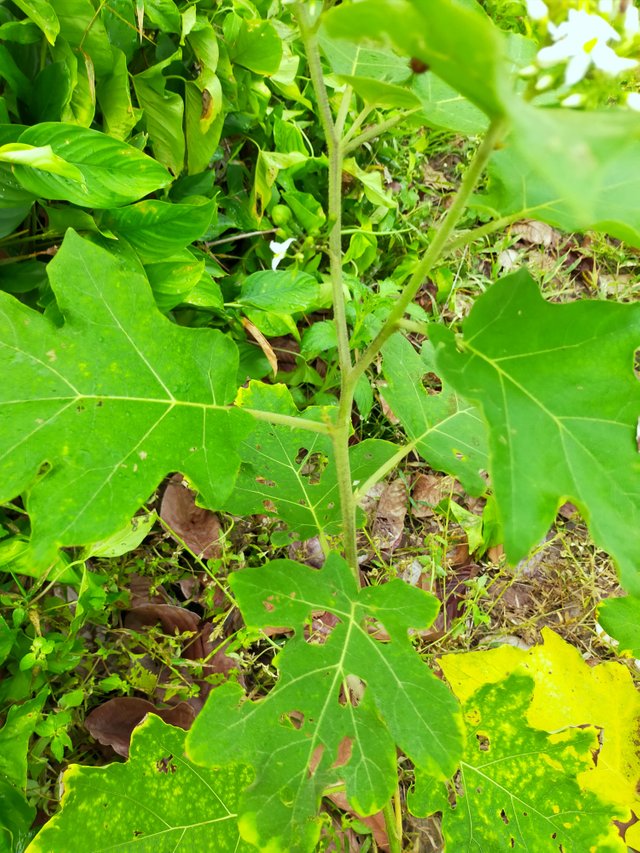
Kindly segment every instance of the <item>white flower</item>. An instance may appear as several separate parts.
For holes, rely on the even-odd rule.
[[[272,270],[275,270],[281,261],[285,258],[287,250],[294,241],[294,238],[290,238],[279,244],[277,241],[270,241],[269,247],[274,254],[271,265]]]
[[[631,4],[626,7],[624,22],[624,31],[627,36],[631,38],[640,32],[640,16],[638,8],[635,5]]]
[[[561,106],[566,107],[573,108],[581,106],[584,101],[584,96],[577,93],[573,93],[562,100]]]
[[[569,59],[565,72],[565,84],[572,87],[583,78],[592,64],[601,71],[614,76],[637,65],[636,60],[619,57],[607,42],[620,40],[619,34],[600,16],[581,10],[569,9],[568,20],[557,26],[549,23],[549,30],[555,43],[538,51],[538,61],[542,67],[549,67]]]
[[[631,109],[636,111],[640,111],[640,93],[632,92],[627,95],[626,102],[627,106]]]
[[[605,15],[608,17],[612,17],[614,13],[614,0],[599,0],[598,7],[600,13]]]
[[[534,20],[545,20],[548,16],[548,8],[544,0],[526,0],[527,12],[528,16]]]

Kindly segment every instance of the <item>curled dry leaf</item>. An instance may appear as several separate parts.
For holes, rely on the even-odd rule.
[[[159,515],[174,534],[177,541],[182,542],[195,554],[204,559],[214,559],[221,555],[220,537],[221,525],[217,515],[209,510],[196,505],[194,492],[185,485],[181,474],[176,474],[170,479],[163,496]]]
[[[411,514],[416,518],[425,518],[433,515],[433,508],[442,501],[460,492],[460,487],[454,477],[441,475],[420,473],[414,481],[411,493]]]
[[[367,817],[363,817],[357,814],[349,805],[345,794],[340,792],[329,795],[327,798],[343,811],[355,817],[369,828],[379,849],[386,852],[390,849],[389,844],[388,837],[385,826],[384,815],[382,811]]]
[[[513,225],[510,232],[525,242],[547,248],[554,247],[562,235],[556,229],[545,223],[534,220],[524,220]]]
[[[133,729],[150,713],[155,714],[168,724],[188,730],[196,716],[195,710],[187,702],[182,702],[172,707],[161,709],[144,699],[133,697],[117,697],[104,703],[89,713],[85,720],[85,726],[93,738],[103,745],[111,747],[117,754],[127,758]]]
[[[402,538],[407,508],[407,491],[405,483],[401,479],[396,479],[387,484],[379,500],[372,530],[373,538],[378,548],[387,551],[391,551],[399,545]]]
[[[254,339],[258,344],[268,361],[274,376],[278,373],[278,359],[272,347],[267,339],[253,323],[245,317],[242,317],[242,324],[247,331]]]

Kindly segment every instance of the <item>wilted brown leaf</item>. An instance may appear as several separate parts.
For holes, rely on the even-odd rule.
[[[372,530],[373,538],[380,550],[390,551],[396,548],[401,542],[407,509],[407,491],[405,483],[400,478],[387,483],[378,503]]]
[[[524,220],[513,225],[510,232],[525,242],[547,248],[556,246],[561,235],[560,232],[545,223],[534,220]]]
[[[455,479],[449,476],[419,473],[414,482],[411,493],[411,514],[417,518],[425,518],[433,515],[433,508],[443,500],[458,492]]]
[[[327,798],[343,811],[348,814],[352,815],[365,825],[369,827],[379,849],[383,851],[389,851],[389,845],[388,836],[386,830],[383,812],[379,812],[373,815],[367,817],[363,817],[357,814],[354,810],[350,808],[348,801],[344,793],[339,792],[329,795]]]
[[[187,702],[182,702],[172,707],[161,709],[144,699],[133,697],[118,697],[107,701],[90,712],[85,719],[85,727],[98,742],[111,748],[121,756],[128,757],[131,737],[134,728],[150,713],[154,713],[167,723],[188,730],[196,716],[195,710]]]
[[[217,515],[209,510],[197,506],[195,502],[195,493],[185,485],[180,474],[176,474],[170,479],[163,496],[159,515],[171,531],[176,534],[175,538],[186,545],[193,553],[204,559],[214,559],[221,555],[220,537],[221,525]]]
[[[258,344],[270,364],[274,377],[278,371],[278,359],[272,347],[269,342],[256,326],[249,320],[245,317],[242,317],[242,323],[245,328]]]

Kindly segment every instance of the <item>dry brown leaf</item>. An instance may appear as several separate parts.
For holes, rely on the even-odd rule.
[[[524,220],[513,225],[511,229],[511,233],[517,236],[522,240],[533,245],[541,246],[548,248],[555,246],[561,236],[560,232],[545,223],[534,220]]]
[[[411,495],[411,514],[417,518],[425,518],[433,515],[433,509],[437,504],[451,496],[455,491],[455,481],[453,477],[420,473],[416,478],[413,485]]]
[[[319,537],[314,537],[304,541],[297,540],[291,543],[288,550],[288,555],[290,559],[303,563],[316,568],[321,568],[324,564],[325,560],[325,556],[320,543]]]
[[[345,794],[340,792],[329,795],[327,798],[343,811],[355,817],[361,822],[369,827],[379,849],[385,851],[389,851],[389,844],[388,837],[385,826],[384,815],[382,811],[367,817],[363,817],[359,815],[350,807]]]
[[[384,415],[391,424],[399,424],[399,419],[395,415],[387,403],[382,393],[378,393],[378,398]]]
[[[258,344],[270,365],[274,376],[278,373],[278,359],[272,347],[269,342],[258,328],[249,320],[245,317],[242,317],[242,324],[245,328]]]
[[[161,709],[144,699],[133,697],[118,697],[109,700],[96,708],[87,715],[84,725],[94,739],[105,746],[109,746],[121,756],[128,757],[131,737],[134,728],[150,713],[154,713],[169,724],[188,730],[196,716],[195,710],[187,702],[182,702],[172,707]]]
[[[160,516],[165,523],[176,535],[177,541],[182,542],[196,555],[204,559],[213,559],[221,556],[220,535],[221,525],[217,515],[209,510],[196,505],[194,492],[185,485],[180,474],[174,474],[170,480],[163,495],[160,511]]]
[[[407,489],[405,484],[400,478],[387,483],[378,503],[372,530],[373,538],[380,550],[391,551],[399,545],[402,538],[407,510]]]

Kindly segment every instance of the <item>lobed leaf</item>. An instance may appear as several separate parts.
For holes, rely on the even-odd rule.
[[[181,328],[169,322],[157,310],[146,278],[124,255],[116,257],[69,231],[59,252],[47,269],[65,323],[60,329],[7,294],[0,294],[0,360],[5,378],[0,391],[0,455],[4,472],[0,500],[8,500],[25,491],[32,524],[32,559],[40,568],[52,559],[58,546],[88,544],[107,537],[124,526],[165,475],[177,469],[190,478],[207,503],[223,502],[230,493],[240,461],[237,448],[248,429],[246,415],[226,408],[234,398],[238,356],[234,343],[218,331]]]
[[[486,428],[477,407],[461,399],[445,384],[439,393],[428,393],[423,384],[423,376],[435,372],[435,359],[432,345],[425,342],[419,355],[403,335],[395,334],[383,348],[383,373],[386,383],[382,390],[384,399],[401,423],[409,438],[416,442],[416,449],[431,466],[456,476],[470,494],[480,494],[487,488],[481,473],[488,468],[486,441]]]
[[[466,746],[457,779],[449,790],[450,801],[442,788],[439,800],[433,795],[434,780],[421,773],[416,774],[416,786],[409,799],[409,810],[420,815],[442,810],[442,825],[447,849],[500,851],[514,849],[535,850],[541,853],[555,853],[559,850],[597,850],[601,853],[624,853],[626,847],[611,820],[622,812],[590,791],[582,791],[575,777],[594,766],[598,748],[598,736],[596,728],[566,729],[551,734],[531,728],[525,721],[535,683],[530,677],[516,672],[500,682],[483,686],[465,702],[463,709],[467,732]]]
[[[580,508],[597,543],[611,553],[619,564],[623,584],[632,592],[640,590],[640,574],[637,569],[640,550],[636,539],[628,533],[640,525],[640,459],[636,439],[640,397],[640,386],[633,372],[634,353],[640,342],[640,306],[587,300],[558,306],[544,301],[528,272],[522,271],[499,281],[477,300],[463,327],[463,336],[457,343],[451,331],[435,324],[430,327],[430,337],[436,347],[437,370],[457,392],[477,405],[489,426],[490,472],[505,537],[505,550],[510,561],[518,561],[546,534],[560,505],[570,499]],[[597,346],[598,359],[592,358]]]
[[[184,755],[185,732],[166,723],[151,713],[133,733],[129,760],[125,763],[113,763],[104,767],[69,766],[63,777],[64,791],[61,810],[46,824],[27,849],[28,853],[49,853],[56,850],[74,853],[109,851],[115,849],[140,853],[173,853],[177,851],[208,850],[237,852],[250,849],[239,837],[236,818],[239,793],[251,778],[248,768],[232,764],[212,771],[195,767]]]
[[[296,632],[277,658],[280,680],[268,696],[255,702],[246,698],[240,686],[226,683],[213,693],[187,736],[188,755],[200,765],[215,766],[231,748],[256,769],[256,779],[241,798],[239,824],[242,837],[265,851],[313,850],[321,828],[316,814],[325,788],[343,781],[350,806],[363,817],[379,811],[388,801],[396,785],[396,744],[417,766],[440,778],[452,772],[461,748],[461,732],[454,698],[412,649],[408,628],[428,626],[434,620],[439,604],[434,597],[397,579],[378,587],[359,589],[351,570],[339,555],[332,553],[320,571],[284,559],[231,575],[230,582],[247,624],[258,627],[287,626]],[[316,611],[334,615],[338,622],[325,642],[305,638],[305,628]],[[389,635],[388,641],[375,638],[376,629]]]

